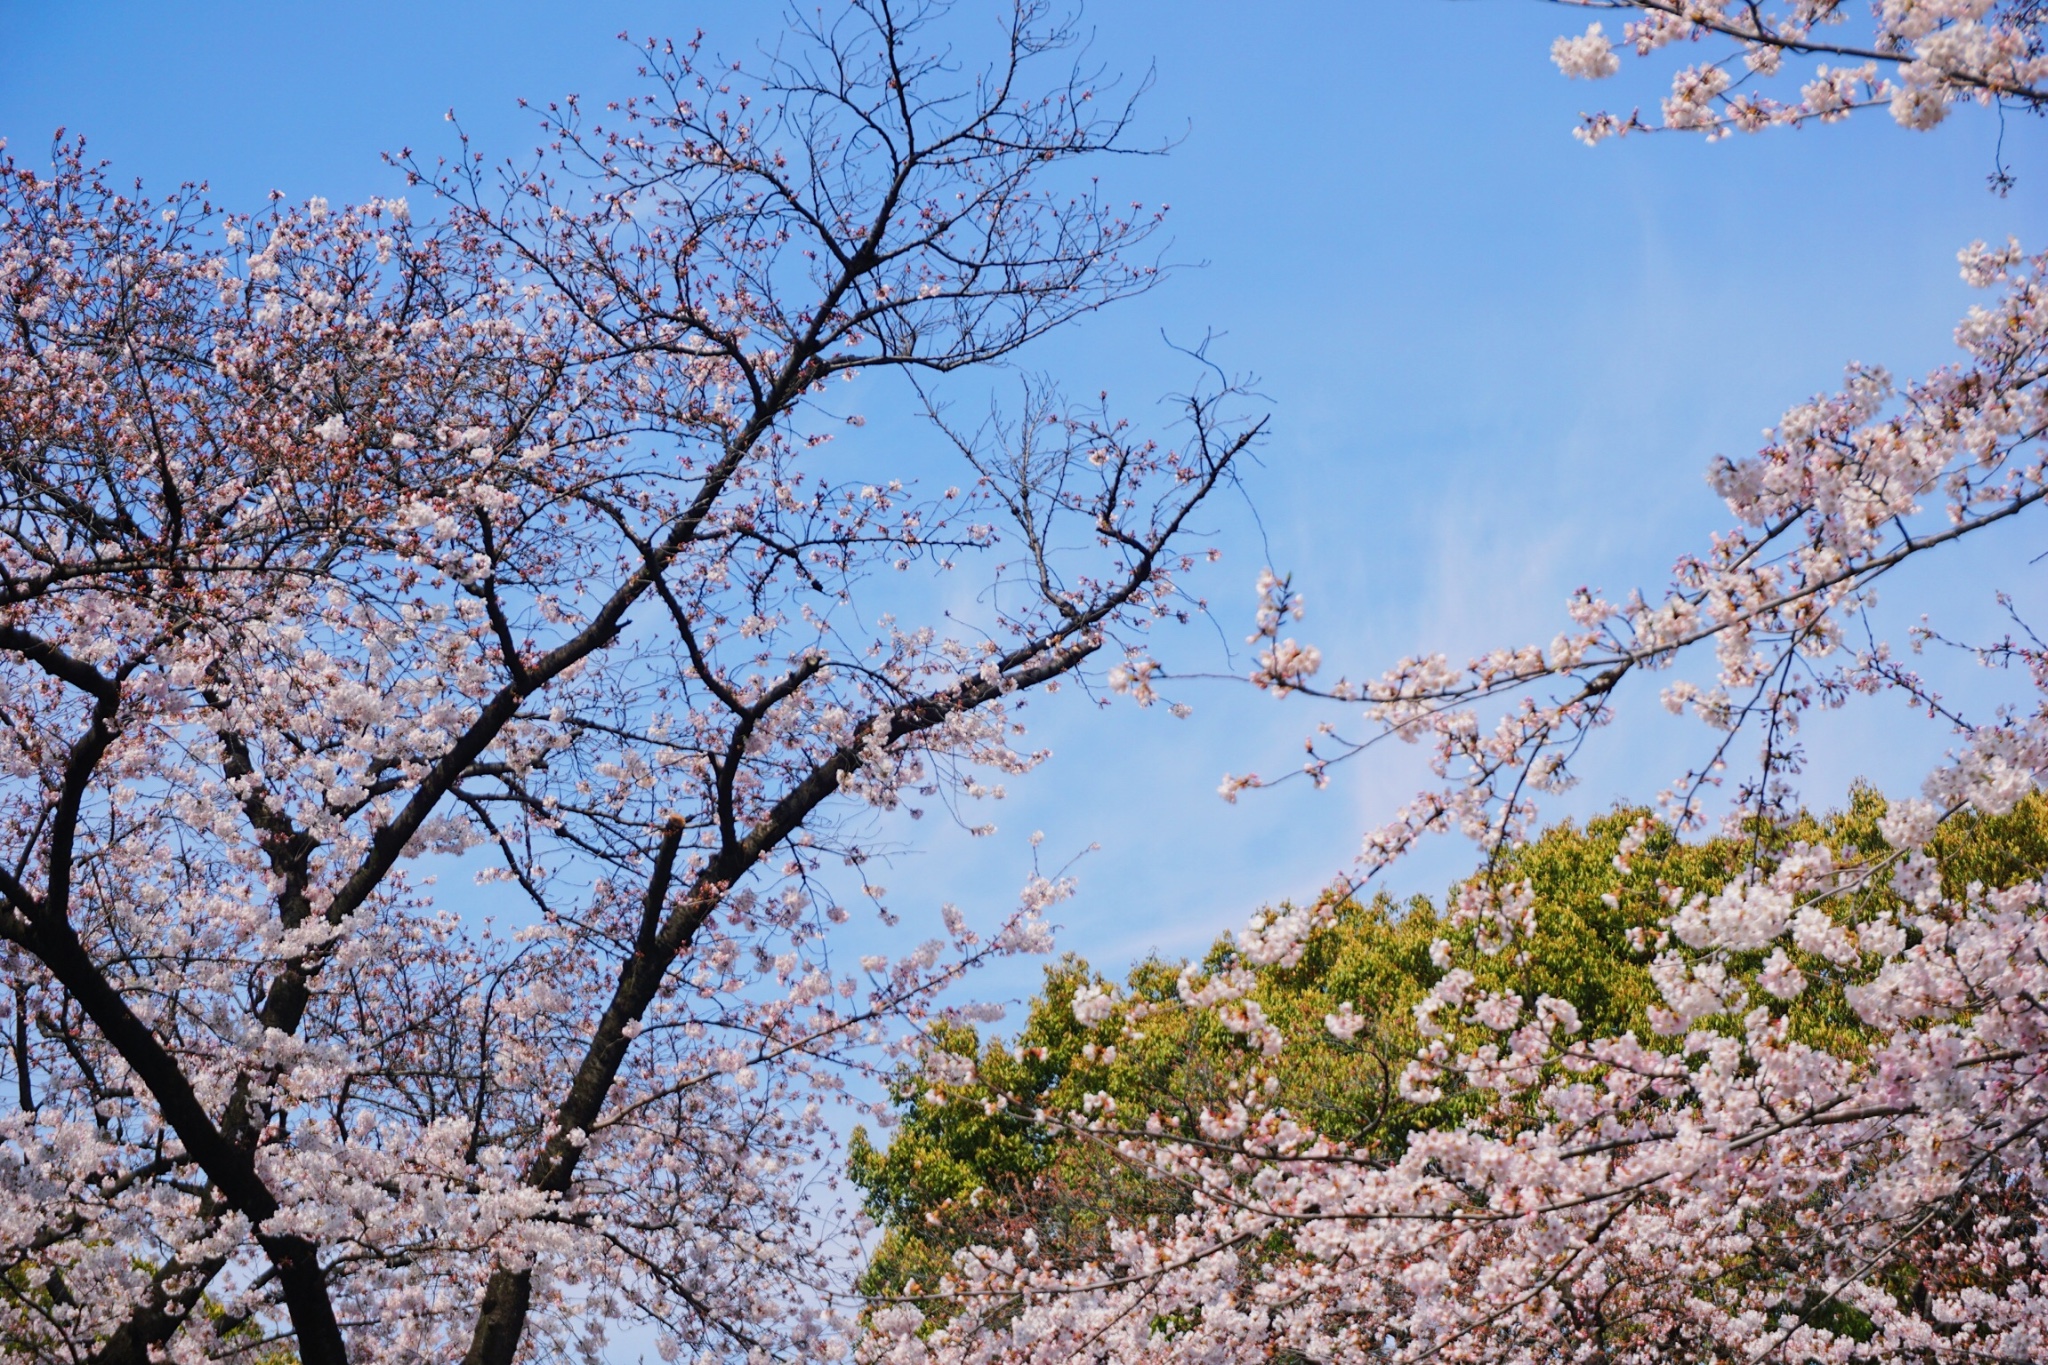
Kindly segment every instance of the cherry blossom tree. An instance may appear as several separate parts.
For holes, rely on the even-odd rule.
[[[1030,0],[1011,13],[993,62],[974,68],[945,44],[942,8],[858,0],[749,66],[714,60],[696,44],[645,48],[645,94],[589,117],[574,100],[545,110],[546,148],[530,166],[398,157],[434,222],[395,199],[223,214],[191,186],[161,200],[118,189],[71,141],[46,169],[0,162],[0,927],[6,945],[10,1079],[0,1113],[0,1343],[23,1359],[114,1362],[259,1358],[274,1345],[302,1362],[537,1359],[599,1351],[610,1323],[644,1323],[668,1350],[756,1358],[832,1356],[845,1335],[818,1285],[844,1267],[819,1161],[846,1077],[916,1030],[938,991],[988,955],[1041,949],[1057,882],[1034,877],[1013,917],[981,935],[948,908],[945,936],[853,964],[834,927],[884,893],[863,872],[879,813],[968,799],[1035,763],[1017,711],[1186,610],[1187,521],[1255,436],[1226,389],[1194,392],[1169,443],[1033,383],[1022,412],[966,426],[947,416],[946,375],[986,370],[1046,333],[1159,277],[1141,250],[1157,218],[1109,203],[1069,163],[1126,145],[1129,108],[1073,66],[1073,34]],[[939,423],[924,455],[861,447],[845,379],[905,377]],[[450,897],[434,883],[452,871],[489,889]]]
[[[1114,1229],[1085,1265],[1047,1257],[1031,1238],[959,1251],[931,1319],[915,1294],[877,1305],[870,1358],[892,1362],[1309,1360],[1323,1362],[2023,1361],[2048,1353],[2048,852],[1983,867],[1939,864],[1927,851],[1947,822],[2007,818],[2048,773],[2048,651],[2015,610],[2009,635],[1967,643],[1951,638],[1907,568],[1957,542],[2037,519],[2048,482],[2048,256],[1977,242],[1959,253],[1963,277],[1986,294],[1955,329],[1961,361],[1905,384],[1875,366],[1852,367],[1842,389],[1787,411],[1759,451],[1708,471],[1730,519],[1709,544],[1677,558],[1668,587],[1611,601],[1582,589],[1556,638],[1454,662],[1413,657],[1371,680],[1323,682],[1321,654],[1289,635],[1303,603],[1284,576],[1261,579],[1255,685],[1352,709],[1364,733],[1326,721],[1296,778],[1326,781],[1332,765],[1389,738],[1426,746],[1439,783],[1366,840],[1354,890],[1429,832],[1460,830],[1488,853],[1429,950],[1437,979],[1413,1013],[1422,1037],[1396,1083],[1414,1130],[1394,1152],[1324,1131],[1284,1102],[1277,1059],[1297,1046],[1257,999],[1257,969],[1295,963],[1328,927],[1317,907],[1257,915],[1228,954],[1181,978],[1177,998],[1240,1037],[1249,1061],[1242,1085],[1195,1116],[1136,1111],[1105,1092],[1034,1119],[1179,1189],[1190,1212]],[[1530,886],[1511,872],[1545,794],[1561,790],[1641,673],[1669,673],[1663,704],[1705,724],[1705,751],[1615,853],[1612,897],[1621,902],[1637,850],[1714,818],[1753,852],[1734,879],[1657,882],[1632,939],[1658,994],[1638,1029],[1587,1028],[1576,1005],[1532,986],[1529,955],[1543,930]],[[1689,104],[1712,131],[1827,116],[1883,97],[1912,124],[1969,95],[2038,107],[2042,15],[2037,5],[1881,5],[1868,94],[1832,107],[1771,105],[1749,92]],[[1952,734],[1952,752],[1855,847],[1797,837],[1802,721],[1865,696],[1901,700]],[[1787,53],[1821,50],[1841,6],[1638,4],[1629,37],[1646,51],[1676,36],[1722,41],[1761,78]],[[1954,647],[2012,682],[1989,715],[1942,695],[1915,654]],[[1072,1005],[1078,1023],[1141,1039],[1150,1006],[1096,990]],[[1609,75],[1617,61],[1598,32],[1558,45],[1567,75]],[[1875,609],[1878,582],[1931,614],[1896,637]],[[1321,1046],[1347,1043],[1370,1011],[1344,1002],[1320,1022]],[[1454,1098],[1465,1118],[1432,1126],[1424,1116]],[[1229,798],[1265,782],[1243,774],[1224,781]]]

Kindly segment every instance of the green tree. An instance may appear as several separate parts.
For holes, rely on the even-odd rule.
[[[1291,1042],[1271,1058],[1179,996],[1183,964],[1149,957],[1127,973],[1118,1013],[1091,1025],[1075,1018],[1076,993],[1107,982],[1073,955],[1052,964],[1017,1036],[985,1039],[964,1025],[934,1032],[931,1046],[947,1056],[894,1086],[899,1125],[886,1149],[855,1130],[849,1168],[883,1234],[862,1286],[871,1295],[917,1294],[934,1288],[961,1246],[1034,1243],[1068,1264],[1099,1258],[1110,1226],[1170,1217],[1185,1207],[1183,1191],[1129,1167],[1106,1141],[1056,1121],[1106,1094],[1133,1123],[1155,1114],[1192,1132],[1194,1116],[1248,1085],[1275,1086],[1287,1107],[1319,1131],[1370,1150],[1395,1152],[1413,1130],[1496,1116],[1486,1095],[1455,1091],[1428,1105],[1401,1101],[1396,1078],[1424,1040],[1414,1010],[1438,975],[1431,944],[1484,930],[1457,920],[1457,888],[1443,900],[1333,899],[1293,966],[1255,966],[1252,998]],[[1657,925],[1680,904],[1804,846],[1823,847],[1846,874],[1832,904],[1840,918],[1861,920],[1895,905],[1883,871],[1895,856],[1877,829],[1884,798],[1859,786],[1844,810],[1738,836],[1682,841],[1638,808],[1554,826],[1460,885],[1529,886],[1536,931],[1485,962],[1475,987],[1570,1001],[1589,1034],[1655,1036],[1648,1012],[1660,1001],[1648,967],[1658,948]],[[2048,802],[2034,795],[2005,817],[1951,817],[1930,849],[1951,892],[1973,881],[2001,887],[2048,869]],[[1853,976],[1815,957],[1797,961],[1812,984],[1790,1013],[1795,1036],[1837,1050],[1856,1047],[1862,1031],[1842,992]],[[1197,977],[1247,965],[1234,936],[1221,937],[1196,967]],[[1363,1024],[1348,1041],[1331,1035],[1320,1021],[1348,1005]]]

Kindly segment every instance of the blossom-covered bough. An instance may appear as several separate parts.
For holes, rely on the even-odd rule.
[[[1702,645],[1714,649],[1713,676],[1676,679],[1662,691],[1668,709],[1691,712],[1721,734],[1705,759],[1660,796],[1668,815],[1683,827],[1706,816],[1705,795],[1721,784],[1738,736],[1758,735],[1761,755],[1734,793],[1735,808],[1754,818],[1781,818],[1794,805],[1800,717],[1857,695],[1899,690],[1933,713],[1949,714],[1942,701],[1874,630],[1875,583],[1916,558],[2025,514],[2045,497],[2043,432],[2048,419],[2048,258],[1977,243],[1960,254],[1964,279],[1991,293],[1956,329],[1965,361],[1903,386],[1879,367],[1852,367],[1845,389],[1788,411],[1757,455],[1717,462],[1709,477],[1736,520],[1706,551],[1679,558],[1666,591],[1609,602],[1583,589],[1569,603],[1570,626],[1547,644],[1494,651],[1459,668],[1440,655],[1409,659],[1370,682],[1318,684],[1319,652],[1280,635],[1300,607],[1289,583],[1268,575],[1261,582],[1259,685],[1363,706],[1377,727],[1375,737],[1352,742],[1328,725],[1312,744],[1304,772],[1314,780],[1380,737],[1427,744],[1442,784],[1367,839],[1367,872],[1406,851],[1421,834],[1450,827],[1491,845],[1528,833],[1539,794],[1572,785],[1571,761],[1590,734],[1612,718],[1615,692],[1633,673],[1678,668]],[[2037,722],[1972,727],[1951,715],[1970,735],[1964,758],[1942,788],[1950,806],[1981,785],[2011,799],[2040,765],[2027,757],[2042,740]],[[2004,640],[1985,655],[2016,666],[2037,660],[2034,645]],[[1262,782],[1252,775],[1226,778],[1226,795]]]
[[[1481,871],[1430,954],[1440,977],[1415,1014],[1424,1041],[1399,1077],[1389,1129],[1416,1115],[1403,1141],[1365,1145],[1310,1128],[1258,1074],[1192,1120],[1122,1111],[1109,1095],[1037,1119],[1183,1189],[1189,1213],[1115,1230],[1106,1253],[1079,1267],[1026,1243],[963,1251],[941,1292],[878,1306],[872,1358],[897,1362],[1328,1362],[2033,1361],[2048,1355],[2048,884],[2040,858],[1991,876],[1944,875],[1926,850],[1945,820],[2008,813],[2048,772],[2048,652],[2026,629],[1973,650],[2020,687],[1989,717],[1945,699],[1910,663],[1920,646],[1951,643],[1932,620],[1888,641],[1874,586],[1899,596],[1908,563],[2009,523],[2038,524],[2048,473],[2048,257],[1980,243],[1960,253],[1963,276],[1986,294],[1956,329],[1963,360],[1909,384],[1858,366],[1842,390],[1786,412],[1762,450],[1709,472],[1733,519],[1706,549],[1679,558],[1668,589],[1611,602],[1581,590],[1555,640],[1472,659],[1415,658],[1368,682],[1320,682],[1320,653],[1284,635],[1302,602],[1284,577],[1262,579],[1257,686],[1356,707],[1372,733],[1347,741],[1333,721],[1311,742],[1307,778],[1383,738],[1425,744],[1441,783],[1368,838],[1355,888],[1429,832],[1458,829],[1497,855],[1532,833],[1540,795],[1571,784],[1573,759],[1643,672],[1669,671],[1664,703],[1708,726],[1706,754],[1662,794],[1668,826],[1691,829],[1717,813],[1756,850],[1750,871],[1725,885],[1658,885],[1637,938],[1658,997],[1634,1031],[1587,1030],[1572,1002],[1516,987],[1536,914],[1528,886]],[[1801,719],[1863,695],[1900,698],[1954,732],[1955,747],[1916,797],[1891,802],[1873,846],[1852,852],[1767,837],[1798,815]],[[2038,5],[1882,5],[1876,58],[1899,68],[1886,99],[1992,97],[2040,106]],[[1260,1006],[1251,967],[1297,961],[1329,906],[1261,914],[1239,938],[1235,958],[1182,977],[1181,998],[1270,1058],[1292,1042]],[[1815,50],[1837,6],[1643,5],[1637,43],[1734,34],[1762,74],[1787,52]],[[1090,989],[1072,1007],[1083,1024],[1142,1033],[1145,1011]],[[1598,34],[1558,45],[1568,75],[1608,75],[1615,60]],[[1745,94],[1715,108],[1716,128],[1806,117]],[[1320,1022],[1332,1039],[1352,1039],[1366,1017],[1346,1005]],[[1467,1106],[1453,1125],[1428,1123],[1446,1098]],[[1943,64],[1968,38],[1976,64]],[[1616,895],[1632,854],[1627,840],[1616,859]],[[1226,797],[1263,783],[1235,775]]]
[[[1127,107],[1070,71],[1070,33],[1024,2],[986,69],[946,54],[940,9],[860,2],[748,69],[650,45],[647,95],[588,123],[574,104],[548,110],[549,147],[531,168],[401,161],[437,222],[394,200],[226,216],[189,188],[160,201],[120,191],[69,142],[46,168],[0,163],[0,933],[6,944],[8,1085],[0,1106],[0,1354],[43,1361],[270,1359],[505,1362],[601,1348],[609,1323],[648,1324],[668,1351],[829,1357],[844,1334],[817,1287],[846,1266],[830,1199],[816,1197],[828,1102],[977,960],[1044,946],[1042,879],[1000,931],[980,937],[949,910],[946,935],[891,958],[833,955],[837,867],[861,868],[876,812],[983,790],[979,776],[1029,768],[1016,706],[1179,610],[1186,521],[1254,436],[1219,391],[1198,392],[1171,447],[1035,393],[1028,421],[944,439],[928,461],[852,448],[840,381],[870,370],[938,375],[982,366],[1157,277],[1132,255],[1156,219],[1106,204],[1068,162],[1124,145]],[[477,870],[490,891],[442,898],[434,875]]]
[[[2034,0],[1686,0],[1550,0],[1573,8],[1622,12],[1621,44],[1640,57],[1679,43],[1702,44],[1713,55],[1675,71],[1657,122],[1605,112],[1586,114],[1576,136],[1589,143],[1634,132],[1669,130],[1702,132],[1711,137],[1844,119],[1860,108],[1883,105],[1902,126],[1924,129],[1942,122],[1957,102],[1971,101],[2038,116],[2048,109],[2048,47],[2043,44],[2041,6]],[[1583,34],[1556,39],[1551,58],[1567,76],[1590,80],[1613,76],[1622,61],[1602,22],[1594,21]],[[1801,59],[1821,58],[1809,71]],[[2010,183],[2001,168],[1994,183]]]

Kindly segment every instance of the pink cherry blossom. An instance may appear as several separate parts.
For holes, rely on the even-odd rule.
[[[0,823],[11,842],[0,881],[12,1085],[0,1113],[0,1343],[41,1360],[241,1360],[278,1338],[305,1364],[466,1359],[477,1364],[597,1352],[615,1324],[642,1323],[668,1352],[813,1359],[843,1351],[855,1324],[833,1298],[859,1234],[821,1178],[851,1086],[918,1054],[938,994],[992,955],[1045,951],[1063,880],[1033,877],[1008,921],[978,932],[949,907],[944,934],[854,963],[836,928],[864,905],[897,919],[873,873],[870,812],[969,802],[1037,763],[1018,714],[1032,689],[1141,649],[1181,608],[1189,519],[1256,435],[1228,390],[1198,390],[1172,444],[1043,388],[981,429],[934,428],[942,496],[887,447],[828,453],[855,376],[917,375],[936,407],[939,383],[1153,282],[1130,256],[1158,215],[1049,187],[1065,162],[1121,144],[1125,107],[1107,91],[1030,78],[1069,38],[1026,6],[997,54],[1010,78],[978,86],[886,7],[863,7],[739,72],[691,47],[649,46],[646,94],[604,110],[549,106],[547,149],[529,164],[399,159],[436,221],[395,199],[224,216],[193,190],[155,201],[119,189],[71,143],[48,169],[0,161]],[[479,873],[472,898],[436,892],[451,867]],[[893,589],[909,569],[955,593]]]

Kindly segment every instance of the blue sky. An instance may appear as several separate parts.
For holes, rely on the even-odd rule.
[[[1250,489],[1271,555],[1309,595],[1304,633],[1356,677],[1408,653],[1549,639],[1571,587],[1651,585],[1719,519],[1700,476],[1714,453],[1747,451],[1784,406],[1835,383],[1846,360],[1881,361],[1908,375],[1950,358],[1949,332],[1968,301],[1953,255],[1968,240],[2016,234],[2038,246],[2048,224],[2048,138],[2040,121],[2014,121],[2004,145],[2020,186],[2005,200],[1986,193],[1997,124],[1973,109],[1932,133],[1904,132],[1880,114],[1837,127],[1723,142],[1645,138],[1585,150],[1568,133],[1582,107],[1654,103],[1667,67],[1648,64],[1598,88],[1564,81],[1546,59],[1549,40],[1583,18],[1530,0],[1356,0],[1347,4],[1100,0],[1086,14],[1103,63],[1156,81],[1142,109],[1151,134],[1178,140],[1172,156],[1104,167],[1117,194],[1171,205],[1176,256],[1203,266],[1050,342],[1032,359],[1086,392],[1105,387],[1141,416],[1188,371],[1160,340],[1218,332],[1217,358],[1259,376],[1274,425]],[[709,33],[714,46],[741,53],[777,29],[772,4],[464,4],[0,3],[0,135],[27,158],[62,124],[150,186],[204,178],[229,206],[254,208],[269,189],[341,200],[399,189],[379,151],[447,148],[451,105],[481,148],[510,155],[531,146],[534,120],[514,100],[628,92],[633,56],[612,35]],[[943,898],[995,912],[1029,867],[1032,829],[1054,862],[1094,842],[1063,940],[1110,967],[1148,949],[1194,950],[1265,900],[1310,892],[1349,862],[1359,833],[1399,804],[1418,779],[1402,753],[1344,770],[1328,792],[1295,785],[1225,806],[1213,793],[1222,772],[1290,767],[1316,713],[1223,685],[1186,691],[1193,718],[1056,704],[1033,712],[1056,757],[993,812],[1001,834],[978,842],[927,821],[889,877],[899,910],[929,921]],[[1900,786],[1943,745],[1931,730],[1899,743],[1889,711],[1851,713],[1818,731],[1812,789],[1825,800],[1860,773]],[[1698,734],[1652,717],[1610,734],[1571,810],[1652,793],[1698,748]],[[1247,513],[1225,509],[1215,524],[1226,559],[1205,584],[1230,635],[1241,636],[1265,549]],[[1981,615],[1997,565],[2014,586],[2033,547],[2025,532],[1933,568],[1916,590]],[[1421,858],[1398,885],[1438,889],[1467,856],[1450,847]],[[1214,667],[1214,630],[1174,644],[1171,658]]]

